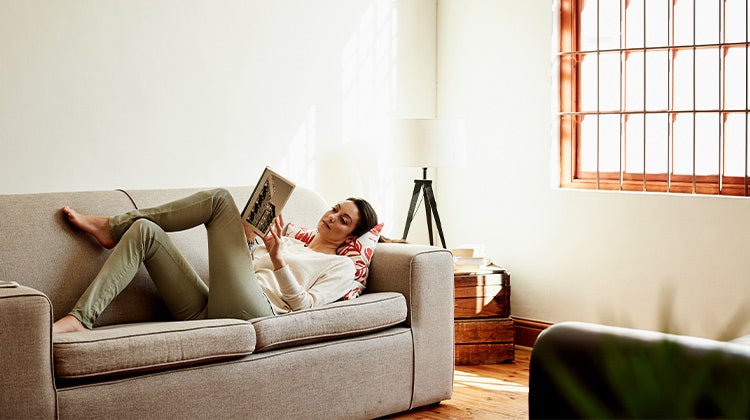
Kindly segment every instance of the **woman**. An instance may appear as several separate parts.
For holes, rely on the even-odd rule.
[[[95,320],[109,304],[132,280],[142,262],[172,315],[177,320],[213,318],[234,318],[247,319],[324,305],[339,299],[353,286],[354,266],[350,259],[336,254],[336,250],[349,239],[358,237],[377,224],[377,216],[371,205],[363,199],[350,198],[337,204],[323,215],[317,224],[318,234],[310,245],[282,236],[283,220],[280,215],[274,221],[268,234],[261,238],[263,243],[252,255],[247,244],[256,240],[255,235],[243,221],[230,193],[222,188],[194,194],[188,197],[148,209],[136,210],[114,217],[82,215],[67,207],[63,209],[72,224],[93,236],[104,247],[114,249],[105,264],[69,314],[52,324],[54,334],[92,329]],[[202,224],[207,229],[210,289],[203,282],[172,242],[166,232],[185,230]]]

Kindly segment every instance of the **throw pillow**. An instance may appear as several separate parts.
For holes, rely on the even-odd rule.
[[[366,287],[366,282],[369,272],[369,268],[370,262],[379,239],[383,224],[380,223],[359,237],[346,242],[337,250],[337,254],[349,257],[354,262],[355,270],[355,280],[358,284],[346,293],[342,299],[346,300],[358,297]],[[301,241],[307,245],[314,239],[317,234],[317,230],[311,229],[296,225],[289,222],[283,231],[284,235]]]

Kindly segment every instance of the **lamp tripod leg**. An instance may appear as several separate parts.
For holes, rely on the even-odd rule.
[[[414,216],[414,212],[418,198],[422,189],[422,185],[419,180],[415,180],[415,183],[410,205],[408,212],[404,230],[402,239],[406,240],[409,229]]]
[[[433,208],[431,204],[430,196],[432,192],[431,182],[425,182],[423,190],[423,198],[425,205],[425,212],[428,230],[429,244],[434,245],[434,239],[432,220],[432,214]]]
[[[447,249],[445,240],[437,208],[436,202],[432,188],[429,184],[425,186],[425,195],[429,201],[429,207],[431,208],[434,215],[436,225],[439,235],[441,241],[442,247]],[[430,243],[432,246],[432,231],[430,227]],[[428,220],[429,222],[429,215]],[[431,222],[430,225],[431,228]]]

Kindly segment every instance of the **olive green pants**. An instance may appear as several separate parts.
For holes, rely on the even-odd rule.
[[[100,271],[70,313],[90,329],[98,317],[117,295],[131,282],[142,262],[172,315],[177,320],[212,318],[234,318],[247,319],[274,314],[271,306],[256,279],[239,212],[230,193],[222,188],[198,193],[157,207],[133,211],[109,218],[110,229],[118,242]],[[166,233],[189,229],[203,224],[207,230],[210,289],[201,279],[179,251]]]

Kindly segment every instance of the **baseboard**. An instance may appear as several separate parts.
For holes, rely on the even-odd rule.
[[[552,323],[541,321],[517,317],[513,316],[514,334],[514,341],[516,345],[530,347],[532,348],[539,334],[545,329],[552,325]]]

